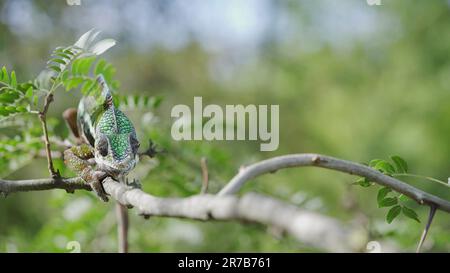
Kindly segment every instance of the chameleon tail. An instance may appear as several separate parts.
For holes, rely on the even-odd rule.
[[[112,106],[113,104],[113,100],[111,92],[102,74],[99,74],[97,78],[97,82],[100,86],[102,91],[101,95],[103,100],[103,104],[105,108],[106,109]]]
[[[77,112],[77,124],[80,134],[85,141],[94,147],[95,139],[95,124],[102,113],[112,105],[113,101],[110,89],[108,87],[103,75],[99,74],[96,80],[100,88],[101,94],[90,96],[84,96],[80,101]]]

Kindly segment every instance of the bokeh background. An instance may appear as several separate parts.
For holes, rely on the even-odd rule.
[[[289,153],[317,152],[360,162],[397,154],[408,160],[411,172],[435,177],[446,181],[449,176],[450,152],[450,5],[446,0],[427,1],[381,0],[382,6],[371,6],[364,0],[335,1],[331,0],[299,1],[254,0],[244,1],[169,1],[81,0],[81,6],[71,6],[63,1],[0,0],[0,64],[15,70],[20,80],[33,79],[43,69],[53,48],[60,45],[70,45],[83,33],[94,27],[102,31],[103,37],[113,37],[118,43],[104,57],[116,66],[122,94],[144,94],[161,98],[160,107],[151,110],[133,109],[127,112],[133,119],[144,147],[149,137],[169,152],[155,159],[142,163],[132,175],[141,179],[145,191],[162,196],[186,196],[198,193],[201,187],[200,157],[207,157],[210,174],[210,192],[216,192],[233,176],[241,165],[273,156]],[[114,203],[101,203],[89,192],[70,194],[57,190],[51,191],[13,194],[0,200],[0,252],[67,252],[66,242],[79,241],[83,252],[115,252],[117,246]],[[413,251],[420,236],[428,210],[411,202],[410,207],[417,209],[422,224],[401,216],[390,225],[384,221],[387,208],[379,209],[376,203],[377,187],[363,188],[351,184],[356,178],[323,169],[302,168],[285,170],[260,178],[246,186],[243,192],[254,191],[275,196],[305,208],[337,218],[346,223],[360,223],[369,233],[368,239],[386,242],[386,246],[397,251]],[[131,212],[130,252],[207,251],[255,251],[296,252],[319,251],[258,225],[157,218],[145,220]],[[171,123],[170,110],[177,103],[192,105],[194,96],[202,96],[204,104],[278,104],[280,108],[280,146],[275,152],[259,152],[259,141],[173,141],[170,135]],[[44,177],[48,175],[46,161],[29,155],[1,170],[1,177],[11,179]],[[446,252],[450,250],[450,217],[439,211],[424,247],[425,251]],[[52,123],[62,138],[69,134],[60,117],[63,110],[77,105],[79,92],[59,92],[51,109]],[[408,179],[407,182],[446,199],[450,198],[448,187],[417,179]],[[57,165],[67,177],[69,173],[58,159]]]

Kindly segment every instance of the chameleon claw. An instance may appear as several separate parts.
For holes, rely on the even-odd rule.
[[[52,178],[55,180],[60,179],[61,177],[61,175],[59,169],[55,169],[57,170],[53,170],[52,174]]]
[[[126,183],[127,186],[129,190],[134,189],[142,189],[142,186],[138,179],[132,179],[131,183],[127,178]]]
[[[107,176],[108,175],[104,172],[100,171],[94,171],[92,177],[93,179],[91,183],[90,184],[92,188],[96,193],[97,195],[102,201],[107,202],[109,200],[105,191],[102,184],[103,178],[104,180]]]
[[[149,147],[146,151],[139,153],[140,156],[144,156],[145,155],[151,157],[149,158],[153,158],[158,154],[164,153],[167,151],[164,149],[158,149],[158,145],[156,145],[150,138],[149,143]]]

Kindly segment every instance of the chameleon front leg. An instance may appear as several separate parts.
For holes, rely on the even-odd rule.
[[[95,170],[90,162],[90,160],[94,158],[93,148],[87,144],[80,144],[82,145],[72,147],[64,151],[64,161],[67,166],[79,176],[87,183],[91,185],[92,189],[96,192],[100,199],[106,202],[108,201],[108,197],[107,197],[102,185],[102,180],[108,175],[102,171]]]

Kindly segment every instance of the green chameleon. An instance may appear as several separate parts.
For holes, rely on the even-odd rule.
[[[132,123],[125,114],[114,106],[111,92],[106,83],[102,75],[98,75],[97,82],[101,91],[100,100],[95,99],[94,96],[85,96],[79,101],[78,111],[72,108],[65,111],[63,115],[77,140],[79,145],[71,147],[64,152],[64,158],[65,164],[86,182],[91,185],[92,188],[103,201],[108,201],[108,199],[102,185],[102,180],[108,176],[120,182],[125,182],[125,177],[136,165],[139,159],[138,149],[140,145],[136,135],[135,129]]]

